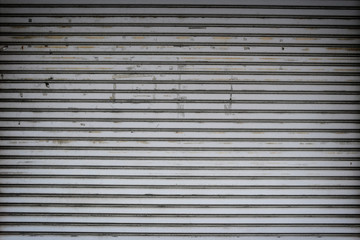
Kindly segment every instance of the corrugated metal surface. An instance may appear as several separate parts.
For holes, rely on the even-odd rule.
[[[1,79],[0,84],[1,214],[1,239],[66,239],[78,237],[82,239],[159,239],[196,237],[202,239],[240,238],[245,239],[358,239],[360,231],[359,148],[360,39],[359,20],[360,7],[358,1],[258,1],[103,1],[34,1],[30,4],[20,0],[2,0],[0,12]]]

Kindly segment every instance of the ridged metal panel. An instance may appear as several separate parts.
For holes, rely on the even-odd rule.
[[[0,111],[1,190],[0,201],[0,239],[18,239],[166,239],[173,238],[270,240],[275,239],[359,239],[360,229],[360,147],[360,66],[360,1],[307,0],[181,1],[85,1],[81,0],[43,1],[1,0],[0,11]]]

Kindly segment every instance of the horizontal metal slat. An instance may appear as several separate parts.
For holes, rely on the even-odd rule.
[[[210,151],[200,151],[200,149],[195,150],[175,149],[178,151],[167,149],[166,151],[158,149],[150,151],[150,149],[141,151],[134,153],[133,149],[121,150],[107,149],[90,151],[82,149],[75,150],[71,149],[67,149],[64,155],[64,149],[47,149],[49,156],[77,155],[82,156],[105,156],[109,157],[118,156],[135,156],[142,157],[146,156],[155,157],[160,155],[167,157],[177,157],[181,156],[190,157],[265,157],[270,155],[274,157],[285,157],[289,158],[294,157],[326,157],[330,158],[335,156],[338,157],[358,157],[359,155],[358,151],[344,150],[335,149],[329,150],[317,151],[310,149],[299,151],[294,150],[290,151],[275,151],[271,149],[259,151]],[[37,156],[43,154],[45,149],[23,149],[19,151],[21,149],[14,149],[2,148],[3,155],[8,155]]]
[[[357,176],[359,173],[359,169],[354,167],[350,167],[339,169],[332,169],[307,168],[301,169],[291,168],[291,172],[289,169],[273,168],[257,169],[253,168],[229,169],[219,169],[216,171],[204,169],[205,170],[193,169],[192,170],[186,169],[132,169],[102,168],[94,169],[90,168],[86,169],[77,169],[73,168],[69,169],[53,168],[32,168],[28,166],[21,168],[8,168],[0,169],[0,173],[4,175],[20,174],[41,174],[68,175],[120,175],[143,176],[198,176],[255,176],[260,176],[266,173],[267,176],[342,176]],[[100,191],[100,189],[93,189],[93,191]]]
[[[213,65],[217,66],[219,65],[223,65],[238,66],[236,65],[245,66],[243,65],[250,66],[279,66],[277,65],[286,66],[340,66],[359,66],[356,64],[347,62],[343,63],[335,62],[337,63],[329,63],[303,62],[299,63],[295,62],[238,62],[240,61],[233,62],[229,62],[223,61],[219,62],[203,61],[145,61],[85,61],[38,61],[33,60],[29,61],[0,61],[0,64],[11,65],[19,64],[20,65],[31,65],[35,64],[37,65],[44,64],[69,65],[73,64],[78,65]]]
[[[211,158],[207,159],[177,158],[145,158],[139,159],[120,157],[114,159],[104,158],[78,158],[74,157],[54,158],[50,157],[46,158],[42,157],[35,157],[23,159],[16,156],[1,156],[1,160],[2,168],[15,165],[28,166],[47,166],[50,164],[55,168],[58,166],[65,167],[65,166],[78,168],[82,165],[84,168],[121,167],[141,167],[150,168],[163,167],[176,168],[189,167],[199,168],[206,164],[207,168],[228,168],[253,167],[257,166],[261,168],[268,167],[298,167],[302,168],[323,167],[331,168],[344,167],[359,167],[360,162],[356,159],[338,158],[325,158],[292,159],[287,158],[283,159],[263,159],[239,158],[231,159]],[[205,184],[210,180],[205,180],[200,183]],[[253,180],[255,185],[258,181]],[[312,182],[316,180],[308,180]],[[351,182],[347,182],[350,186]],[[291,182],[289,179],[289,185]],[[192,180],[194,182],[198,181]]]
[[[22,223],[16,223],[19,227],[21,226],[22,231],[31,231],[35,230],[42,231],[49,231],[55,228],[56,229],[61,232],[70,232],[78,228],[81,232],[93,230],[95,232],[129,232],[156,233],[160,231],[164,233],[203,233],[208,228],[212,229],[208,233],[236,233],[238,234],[250,232],[255,233],[262,229],[263,233],[276,233],[279,231],[286,233],[296,233],[304,229],[312,230],[315,233],[337,233],[341,232],[350,233],[357,233],[354,229],[358,224],[348,224],[347,226],[343,224],[312,224],[311,227],[307,224],[247,224],[192,224],[192,226],[187,226],[187,224],[144,224],[140,225],[126,223],[122,224],[110,224],[106,225],[99,223],[50,223]],[[5,223],[3,228],[8,231],[19,229],[13,225]]]
[[[273,207],[265,208],[267,207],[250,208],[248,207],[240,208],[168,208],[152,207],[154,208],[143,208],[135,207],[131,208],[121,207],[117,208],[113,206],[103,207],[97,207],[91,206],[87,207],[83,206],[78,208],[76,212],[83,213],[121,213],[127,214],[131,213],[134,214],[138,213],[151,214],[190,214],[194,213],[203,214],[212,214],[219,213],[219,209],[224,214],[299,214],[360,214],[355,208],[333,207],[328,208],[310,207],[287,208],[281,207],[277,208]],[[70,212],[68,211],[74,208],[71,206],[9,206],[2,206],[1,209],[3,212],[22,212],[26,211],[29,212],[48,211],[49,213],[54,212]],[[11,207],[12,207],[13,211],[11,211]]]
[[[70,69],[62,69],[58,67],[57,70],[22,70],[15,68],[11,70],[0,70],[1,75],[2,74],[60,74],[65,72],[69,74],[125,74],[172,74],[178,75],[187,74],[195,74],[197,73],[201,75],[247,75],[251,74],[258,75],[284,75],[307,76],[313,76],[311,75],[320,76],[359,76],[360,72],[356,71],[352,72],[351,69],[345,69],[344,72],[339,72],[343,70],[331,72],[325,71],[319,72],[315,71],[313,72],[309,72],[304,69],[304,71],[298,72],[295,71],[293,72],[284,71],[276,69],[271,69],[277,71],[242,71],[222,71],[203,71],[199,69],[196,71],[193,70],[189,71],[180,70],[182,71],[170,70],[157,71],[135,70],[104,70],[100,68],[96,70],[86,67],[83,69],[78,69],[76,66],[72,67],[78,70]]]
[[[357,224],[356,218],[352,217],[351,215],[344,217],[342,216],[332,215],[332,219],[326,216],[314,216],[304,217],[295,215],[291,218],[284,216],[274,216],[273,218],[257,216],[252,217],[254,218],[239,216],[237,219],[233,216],[227,217],[216,216],[204,218],[195,218],[183,217],[180,215],[176,215],[165,217],[158,217],[155,215],[150,216],[152,217],[130,216],[124,215],[123,217],[109,216],[105,214],[101,215],[101,214],[96,215],[91,218],[86,217],[86,215],[77,214],[63,216],[54,214],[53,216],[49,216],[38,214],[33,214],[16,216],[16,214],[8,214],[9,216],[2,215],[2,219],[6,221],[20,221],[24,219],[30,222],[42,221],[55,222],[57,221],[62,222],[67,222],[71,221],[78,222],[86,222],[97,221],[105,223],[110,222],[127,223],[136,221],[140,223],[151,223],[153,218],[153,222],[164,223],[172,223],[174,222],[185,223],[190,220],[194,223],[261,223],[259,224],[274,223],[284,224],[289,223],[300,224],[306,222],[306,223],[323,224],[339,223]],[[87,215],[91,217],[91,214]]]
[[[286,110],[290,113],[294,111],[317,111],[320,113],[326,111],[353,111],[360,110],[359,104],[339,104],[335,102],[332,104],[319,104],[315,102],[304,104],[294,104],[290,107],[284,103],[280,104],[262,103],[264,104],[241,104],[231,101],[220,103],[205,104],[201,103],[186,103],[182,102],[172,103],[116,103],[109,101],[109,103],[98,103],[93,104],[77,102],[78,101],[67,103],[60,102],[52,103],[36,103],[36,109],[52,109],[62,111],[62,109],[73,109],[74,102],[76,102],[80,112],[81,111],[94,107],[99,111],[113,108],[126,111],[126,109],[136,109],[138,110],[145,109],[157,111],[161,109],[178,109],[180,104],[185,113],[194,109],[203,109],[205,113],[211,110],[218,111],[225,108],[225,106],[230,108],[230,103],[232,111],[243,111],[251,110],[260,111],[264,109],[284,111]],[[34,103],[12,102],[0,102],[0,109],[9,109],[9,108],[22,110],[20,109],[34,109]]]
[[[360,17],[356,15],[329,15],[323,14],[319,15],[303,14],[281,14],[277,13],[269,14],[233,14],[220,14],[212,13],[208,14],[200,13],[195,14],[179,13],[165,14],[167,13],[91,13],[93,14],[80,12],[76,13],[51,13],[53,14],[45,13],[5,13],[0,14],[0,17],[57,17],[62,18],[69,17],[73,18],[78,17],[100,17],[104,18],[113,17],[120,17],[143,18],[147,17],[152,18],[169,18],[173,17],[180,18],[220,18],[224,19],[229,18],[254,18],[271,19],[275,18],[284,19],[308,19],[312,20],[321,19],[346,20],[356,20]]]
[[[282,8],[280,12],[278,8],[271,9],[261,8],[233,8],[229,6],[228,8],[192,8],[187,5],[180,8],[84,8],[87,4],[80,8],[74,8],[70,7],[64,8],[44,8],[40,7],[34,8],[19,7],[15,8],[1,8],[0,14],[18,14],[27,15],[36,13],[36,15],[47,14],[48,17],[51,14],[71,14],[76,15],[80,13],[89,15],[92,14],[134,14],[149,15],[158,14],[175,15],[191,14],[194,15],[208,15],[212,14],[221,15],[240,15],[244,14],[257,15],[302,15],[320,16],[325,15],[334,18],[338,16],[358,16],[359,11],[358,6],[353,9],[343,9],[341,6],[340,9],[332,8],[334,9],[320,9],[286,8]]]
[[[1,22],[0,27],[24,27],[22,28],[31,27],[83,27],[142,27],[178,27],[199,28],[208,28],[212,27],[233,28],[280,28],[312,28],[335,29],[356,29],[360,28],[360,26],[356,25],[344,25],[322,24],[290,24],[288,23],[284,24],[266,23],[268,24],[249,23],[245,24],[245,23],[188,23],[151,23],[147,22],[133,23],[135,22],[121,23],[118,22],[114,23],[97,23],[99,22],[91,23],[35,23],[31,22],[21,23],[7,23]]]
[[[37,52],[36,55],[29,55],[32,53],[28,51],[26,56],[23,52],[16,52],[22,56],[16,55],[9,55],[14,53],[12,52],[2,52],[7,54],[6,56],[2,56],[2,63],[21,64],[38,64],[42,63],[59,64],[66,64],[70,63],[83,64],[107,64],[111,63],[128,65],[129,64],[160,64],[164,65],[171,64],[192,64],[215,65],[221,63],[221,64],[248,65],[277,65],[288,66],[292,65],[297,66],[356,66],[360,61],[360,59],[355,57],[324,57],[320,58],[308,57],[274,57],[270,58],[266,56],[251,56],[247,57],[241,56],[220,56],[222,55],[208,57],[196,56],[179,56],[137,55],[115,55],[110,57],[101,55],[97,56],[85,55],[72,55],[68,54],[62,55],[56,52],[56,56],[51,56],[55,53],[45,55],[41,55],[41,52]],[[263,62],[270,60],[272,62]]]
[[[332,44],[327,47],[319,46],[315,44],[266,44],[228,43],[208,43],[164,42],[155,43],[141,42],[121,42],[108,40],[109,42],[104,41],[100,42],[88,41],[95,38],[91,36],[84,40],[80,38],[81,41],[73,42],[68,41],[64,42],[57,41],[64,37],[50,36],[42,41],[36,41],[37,37],[10,37],[10,39],[16,39],[17,42],[1,41],[2,47],[2,55],[7,55],[12,53],[19,54],[35,53],[52,55],[67,54],[74,54],[76,50],[78,54],[105,55],[109,56],[118,55],[146,55],[165,56],[169,55],[206,56],[217,56],[221,55],[230,56],[265,56],[320,57],[359,57],[357,45],[340,45]],[[2,36],[6,40],[10,40]]]
[[[98,139],[84,140],[75,140],[70,138],[66,140],[62,139],[35,139],[31,140],[27,139],[22,139],[18,140],[14,139],[9,140],[3,139],[0,140],[0,148],[5,148],[12,149],[16,148],[33,149],[43,148],[47,149],[62,148],[66,149],[71,148],[78,147],[79,149],[100,150],[114,149],[115,150],[124,149],[128,148],[141,151],[148,150],[157,150],[162,147],[165,150],[198,150],[209,151],[212,147],[213,150],[226,151],[260,151],[272,149],[275,151],[292,151],[295,149],[298,151],[310,150],[327,151],[331,148],[335,150],[353,150],[360,146],[360,140],[354,141],[303,141],[299,140],[295,141],[283,141],[275,139],[272,141],[238,141],[228,140],[230,141],[216,139],[203,141],[199,140],[192,141],[180,140],[153,140],[149,139],[139,140],[102,140]],[[203,146],[206,141],[206,147]]]
[[[11,14],[1,14],[2,25],[11,24],[55,24],[115,24],[119,23],[123,24],[128,23],[134,24],[151,23],[159,24],[163,23],[184,24],[204,24],[202,23],[211,24],[291,24],[326,25],[338,25],[351,26],[356,25],[360,22],[356,19],[321,19],[315,17],[311,18],[304,17],[300,18],[296,16],[285,18],[281,15],[279,19],[275,14],[274,16],[250,15],[242,15],[235,17],[223,15],[225,17],[204,17],[200,14],[196,16],[190,16],[186,17],[186,15],[181,18],[174,16],[163,17],[159,18],[154,15],[154,17],[140,17],[135,15],[131,17],[127,16],[113,16],[109,15],[105,18],[100,18],[96,16],[90,17],[86,17],[82,14],[79,16],[68,16],[65,14],[61,17],[57,16],[51,17],[52,16],[46,17],[41,15],[33,17],[30,19],[25,16],[8,16]]]
[[[58,4],[54,3],[50,4],[33,4],[1,4],[0,7],[7,8],[82,8],[86,9],[95,8],[155,8],[217,8],[244,8],[267,9],[336,9],[343,10],[356,9],[360,9],[358,5],[354,4],[350,4],[330,6],[329,5],[325,6],[318,3],[320,5],[310,4],[278,4],[279,5],[271,4],[272,5],[264,4],[201,4],[194,3],[188,4],[172,4],[174,3],[166,4],[108,4],[69,4]]]

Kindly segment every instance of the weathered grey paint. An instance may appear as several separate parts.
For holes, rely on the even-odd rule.
[[[104,1],[74,0],[50,1],[0,0],[0,74],[0,164],[1,193],[0,198],[0,239],[121,239],[243,239],[250,240],[291,239],[359,239],[360,229],[360,143],[360,76],[360,6],[359,1],[307,0],[282,1],[248,0],[237,1],[191,0],[178,1],[110,0]]]

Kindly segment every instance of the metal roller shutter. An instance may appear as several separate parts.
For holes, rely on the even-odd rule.
[[[1,0],[0,19],[1,74],[0,87],[0,162],[0,203],[1,239],[122,239],[180,239],[192,237],[199,239],[219,239],[236,238],[250,240],[291,239],[359,239],[360,229],[359,151],[360,15],[359,1],[306,0],[282,1],[249,0],[239,1],[165,1],[161,0],[147,1],[91,1],[75,0],[49,1]]]

